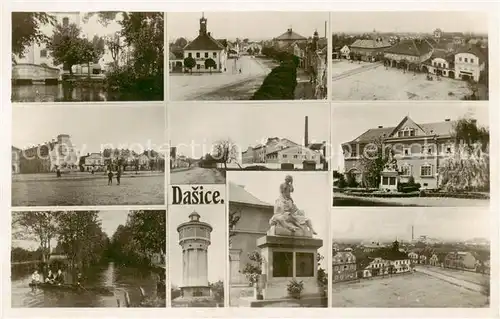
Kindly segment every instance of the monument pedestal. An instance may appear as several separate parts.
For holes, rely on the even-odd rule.
[[[323,244],[323,240],[312,238],[312,234],[306,230],[300,230],[293,232],[278,226],[274,226],[268,231],[267,235],[262,237],[257,240],[257,245],[260,249],[263,260],[262,271],[262,275],[264,282],[264,287],[263,292],[264,300],[271,299],[290,298],[287,287],[292,280],[303,282],[303,289],[300,295],[321,295],[321,290],[317,281],[318,274],[317,257],[318,253],[317,251]]]
[[[211,296],[211,288],[208,286],[187,286],[183,287],[180,287],[182,292],[182,296],[186,298],[189,297],[202,297]]]

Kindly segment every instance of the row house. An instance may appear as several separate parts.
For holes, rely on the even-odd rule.
[[[395,127],[385,127],[381,126],[368,130],[353,140],[343,144],[345,172],[353,175],[358,183],[362,183],[364,169],[362,165],[362,155],[379,146],[379,142],[384,144],[384,156],[389,156],[391,149],[394,154],[394,158],[398,173],[394,182],[407,182],[412,175],[416,183],[420,183],[423,189],[434,189],[439,187],[439,169],[443,160],[453,152],[455,144],[451,136],[455,122],[447,119],[441,122],[431,123],[416,123],[409,116],[405,116]]]
[[[459,252],[452,252],[448,253],[444,259],[444,267],[448,268],[459,269],[471,270],[475,270],[477,265],[477,260],[473,254],[470,252],[457,251]]]
[[[273,138],[268,138],[265,144],[259,144],[254,147],[249,146],[247,150],[242,152],[242,164],[266,163],[267,158],[267,154],[282,150],[300,145],[285,138],[271,137]]]
[[[203,15],[199,22],[199,35],[192,41],[187,44],[183,49],[183,60],[188,57],[192,58],[196,61],[196,65],[192,71],[195,72],[227,72],[227,65],[228,43],[226,39],[219,39],[217,40],[212,37],[211,33],[207,31],[207,20]],[[214,67],[208,68],[205,67],[205,60],[212,59],[215,63]],[[177,64],[178,61],[174,62]],[[188,71],[187,67],[185,70]]]
[[[410,252],[409,251],[408,256],[413,263],[416,264],[426,264],[427,262],[427,256],[423,254],[422,253],[420,250],[414,250]]]
[[[384,57],[392,67],[396,67],[402,65],[407,68],[418,68],[420,64],[429,59],[433,55],[435,42],[432,39],[422,38],[414,39],[403,40],[385,50]]]
[[[85,171],[101,171],[105,170],[105,166],[104,159],[101,152],[97,153],[90,153],[86,155],[88,156],[84,156],[83,161],[83,166]]]
[[[350,45],[349,54],[359,55],[361,56],[361,60],[366,61],[373,62],[377,60],[381,57],[383,57],[385,51],[391,47],[391,44],[386,40],[381,37],[374,37],[371,39],[358,39]]]
[[[394,260],[385,259],[381,257],[377,257],[368,264],[363,271],[363,278],[367,278],[372,277],[384,275],[404,273],[411,270],[410,264],[411,265],[410,259],[392,259]]]
[[[333,277],[333,282],[339,282],[358,279],[357,278],[356,262],[356,258],[351,251],[340,251],[335,253],[332,257]]]
[[[300,165],[306,163],[310,169],[314,169],[321,164],[321,153],[319,152],[300,145],[296,145],[294,146],[288,147],[276,150],[276,151],[266,153],[266,163],[290,164],[294,165]]]

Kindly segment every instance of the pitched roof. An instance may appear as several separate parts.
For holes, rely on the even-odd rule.
[[[325,145],[322,143],[312,143],[307,146],[310,149],[315,150],[319,151],[317,150],[321,150],[323,149]]]
[[[479,59],[480,61],[484,61],[487,55],[483,53],[484,52],[475,46],[473,45],[471,46],[462,47],[458,50],[457,50],[455,54],[466,53],[472,54],[476,55]]]
[[[387,48],[391,46],[391,44],[385,40],[383,38],[382,41],[377,41],[373,39],[357,39],[354,43],[349,46],[352,48],[365,48],[369,49],[382,48]]]
[[[390,48],[385,51],[388,53],[401,54],[405,55],[416,56],[421,56],[427,54],[433,50],[433,45],[435,45],[435,41],[425,38],[423,39],[414,39],[404,40],[396,44]]]
[[[229,182],[229,201],[235,203],[250,205],[260,206],[268,208],[272,208],[274,206],[259,199],[250,193],[242,186],[236,184],[232,182]]]
[[[286,32],[275,38],[275,40],[284,41],[303,40],[307,40],[307,38],[295,32],[290,28]]]
[[[184,50],[223,50],[224,46],[212,37],[206,33],[201,33],[200,35],[184,47]]]
[[[14,146],[11,146],[12,151],[16,151],[17,152],[22,150]]]
[[[228,43],[227,39],[216,39],[217,43],[218,42],[225,47],[228,47]]]
[[[369,129],[355,139],[347,143],[357,142],[355,143],[370,142],[381,137],[389,137],[393,131],[405,121],[410,117],[405,117],[397,126],[393,127],[379,128]],[[415,123],[421,127],[424,132],[428,135],[435,135],[442,136],[449,135],[453,128],[455,121],[442,121],[444,122],[427,123],[421,124]]]
[[[448,52],[443,50],[435,50],[432,55],[431,58],[431,60],[435,58],[441,58],[447,61],[448,62],[454,62],[454,55],[452,52]]]

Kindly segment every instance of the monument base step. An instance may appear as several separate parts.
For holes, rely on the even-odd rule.
[[[309,294],[300,297],[299,299],[293,298],[292,297],[271,299],[257,300],[253,298],[241,298],[239,306],[244,307],[317,307],[315,308],[327,307],[327,297],[320,294]]]

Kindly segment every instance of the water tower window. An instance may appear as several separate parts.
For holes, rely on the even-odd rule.
[[[42,49],[40,52],[40,57],[43,58],[47,57],[47,51],[46,49]]]
[[[69,19],[68,17],[64,17],[62,21],[63,21],[63,27],[68,27],[69,23]]]

